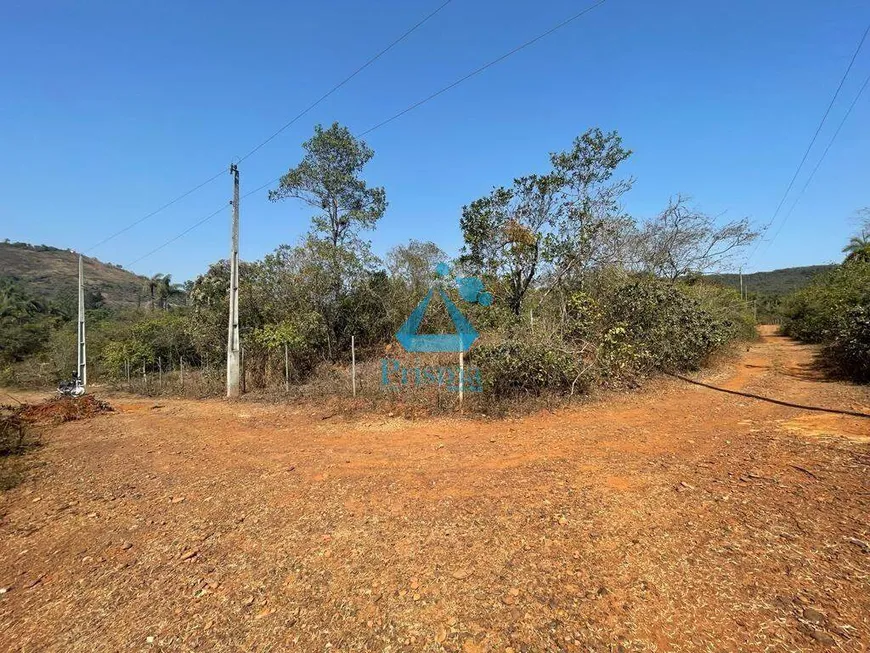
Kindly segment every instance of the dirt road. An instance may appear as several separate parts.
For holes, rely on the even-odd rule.
[[[870,420],[793,409],[667,380],[653,382],[641,392],[607,397],[567,411],[507,421],[331,417],[313,405],[282,406],[214,401],[111,399],[118,413],[58,427],[48,434],[29,479],[0,500],[0,619],[0,649],[35,651],[206,650],[271,651],[545,651],[870,650]],[[824,380],[811,367],[813,351],[767,331],[739,360],[703,377],[708,382],[798,402],[870,412],[870,390]]]

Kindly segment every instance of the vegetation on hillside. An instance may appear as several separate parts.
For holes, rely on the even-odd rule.
[[[26,243],[0,242],[0,277],[13,282],[34,299],[47,304],[69,303],[70,299],[77,306],[78,253],[45,245],[30,245]],[[143,283],[145,279],[114,264],[101,262],[94,258],[85,256],[83,261],[87,287],[90,292],[100,294],[106,305],[113,308],[134,307],[144,302]]]
[[[355,336],[361,365],[385,355],[401,356],[393,336],[433,284],[435,264],[448,262],[455,278],[477,277],[495,301],[469,304],[460,300],[455,286],[443,285],[482,336],[465,360],[480,369],[486,395],[497,399],[545,393],[577,394],[593,384],[626,385],[656,370],[694,370],[731,340],[754,335],[751,314],[735,291],[705,281],[701,274],[724,265],[757,237],[746,219],[721,224],[678,195],[656,217],[642,222],[624,212],[622,200],[634,181],[622,173],[622,165],[631,155],[617,133],[592,129],[576,138],[567,150],[551,154],[549,169],[519,177],[462,207],[460,222],[465,246],[453,262],[435,244],[415,241],[393,248],[383,262],[373,255],[364,233],[376,228],[387,207],[387,190],[367,183],[362,173],[375,152],[340,125],[318,128],[304,146],[304,158],[284,175],[270,197],[274,202],[299,200],[312,210],[310,229],[296,244],[282,245],[262,260],[241,264],[240,323],[247,389],[283,385],[286,361],[293,384],[331,375],[348,361],[351,336]],[[187,285],[183,302],[168,275],[140,281],[144,300],[138,309],[92,305],[88,313],[89,379],[120,380],[132,375],[164,374],[183,365],[200,370],[214,370],[217,391],[227,343],[229,264],[221,260]],[[29,344],[26,355],[7,358],[6,377],[22,382],[51,382],[74,367],[75,327],[69,320],[57,319],[47,335]],[[454,330],[443,306],[426,317],[421,328],[430,332]]]
[[[806,342],[825,344],[824,360],[835,372],[861,382],[870,382],[870,246],[867,236],[870,231],[870,221],[867,221],[858,236],[853,237],[844,250],[847,256],[842,265],[816,278],[812,284],[788,297],[784,305],[783,332]]]
[[[759,323],[780,323],[783,318],[783,301],[785,297],[800,290],[810,284],[816,277],[837,267],[835,264],[793,267],[763,272],[748,273],[743,275],[743,292],[747,300],[757,307],[757,319]],[[708,280],[740,291],[740,276],[735,273],[721,273],[706,276]]]

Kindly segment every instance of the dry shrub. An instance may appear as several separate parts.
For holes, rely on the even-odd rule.
[[[394,361],[399,363],[400,369],[429,368],[458,368],[458,354],[412,354],[395,347],[388,348],[384,356],[357,360],[357,397],[352,398],[351,366],[323,363],[316,367],[304,385],[291,387],[290,396],[330,401],[334,412],[349,413],[360,411],[374,411],[414,418],[443,414],[455,415],[460,413],[459,397],[455,386],[433,384],[417,385],[412,372],[407,373],[407,383],[395,383],[402,375],[391,366]],[[470,375],[467,387],[475,383],[470,377],[476,367],[480,367],[482,392],[467,390],[463,398],[462,413],[469,415],[500,416],[524,414],[543,409],[554,409],[565,405],[572,399],[567,392],[515,393],[496,396],[488,379],[489,372],[475,347],[465,356],[466,372]],[[384,363],[387,359],[389,385],[383,385]],[[275,399],[289,396],[282,392],[274,395]]]
[[[5,491],[17,485],[23,479],[24,465],[20,459],[21,455],[38,444],[38,439],[32,424],[22,415],[29,406],[24,403],[18,406],[0,405],[0,491]]]
[[[80,397],[59,397],[49,399],[39,404],[25,405],[20,411],[20,417],[23,421],[31,423],[44,423],[59,424],[65,422],[91,418],[106,413],[113,412],[113,408],[107,403],[98,399],[92,395],[84,395]]]
[[[23,450],[23,446],[26,439],[27,429],[28,423],[22,416],[23,409],[27,407],[26,405],[14,406],[5,405],[0,407],[0,456],[7,456],[19,453]]]

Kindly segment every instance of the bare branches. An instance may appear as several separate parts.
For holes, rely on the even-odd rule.
[[[640,255],[640,266],[644,271],[673,280],[691,274],[726,268],[735,257],[758,237],[758,232],[754,231],[748,218],[732,221],[719,226],[714,218],[688,205],[689,197],[678,195],[669,201],[667,208],[655,218],[645,224],[638,234],[637,248]]]

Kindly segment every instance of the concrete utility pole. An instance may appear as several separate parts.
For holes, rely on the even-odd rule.
[[[83,258],[80,254],[79,259],[78,300],[77,356],[77,376],[82,388],[86,388],[87,380],[86,345],[85,332],[85,309],[83,279]]]
[[[227,398],[234,398],[240,396],[240,351],[239,328],[239,302],[238,298],[239,286],[239,173],[237,165],[233,164],[230,167],[230,172],[233,176],[232,225],[231,234],[230,275],[229,310],[227,365]]]

